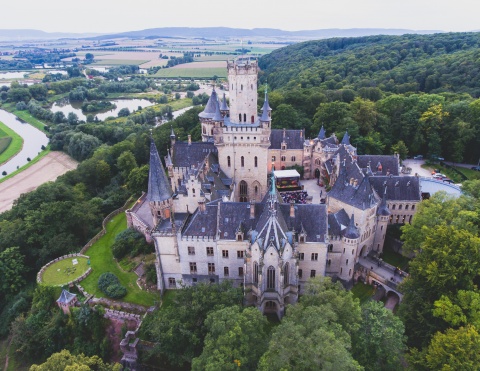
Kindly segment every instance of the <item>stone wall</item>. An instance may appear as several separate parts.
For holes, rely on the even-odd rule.
[[[70,258],[75,257],[82,257],[88,259],[89,259],[89,256],[84,255],[80,253],[74,253],[72,254],[68,254],[55,259],[49,262],[44,266],[43,266],[37,274],[37,283],[42,283],[42,277],[45,270],[51,265],[59,261]],[[71,285],[80,282],[84,279],[91,273],[92,269],[93,268],[89,268],[83,275],[65,284],[67,285]],[[60,285],[58,286],[64,286],[64,284]]]

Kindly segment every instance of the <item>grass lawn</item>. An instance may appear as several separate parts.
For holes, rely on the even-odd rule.
[[[51,265],[47,268],[43,274],[42,279],[43,283],[54,286],[63,286],[69,282],[74,280],[79,277],[87,271],[89,267],[87,263],[88,259],[81,257],[72,257],[57,262]],[[77,260],[78,264],[73,265],[73,259]]]
[[[174,305],[174,301],[176,296],[177,290],[166,290],[162,298],[162,303],[161,308],[166,308],[171,306]]]
[[[27,111],[22,111],[15,110],[10,112],[12,113],[29,124],[33,126],[39,130],[45,133],[47,133],[47,131],[43,128],[47,125],[34,117]]]
[[[158,70],[156,74],[150,76],[153,77],[159,77],[170,78],[181,77],[204,78],[211,78],[215,75],[219,77],[227,77],[227,71],[225,67],[220,68],[216,67],[212,68],[203,67],[205,68],[188,68],[176,67],[174,68],[167,68]]]
[[[22,149],[23,143],[23,139],[16,133],[0,121],[0,164],[4,163],[17,154]]]
[[[154,302],[160,300],[159,294],[145,291],[140,289],[136,283],[137,277],[135,273],[131,272],[123,272],[114,259],[112,254],[111,247],[117,234],[127,228],[126,218],[124,213],[120,213],[109,222],[107,226],[107,233],[88,249],[85,254],[90,256],[91,265],[93,272],[84,280],[80,284],[89,294],[93,294],[98,297],[106,297],[97,285],[98,279],[102,273],[111,272],[117,276],[121,284],[127,288],[127,295],[121,301],[147,306],[152,306]]]
[[[149,60],[132,60],[112,59],[96,59],[96,61],[91,65],[94,66],[105,66],[124,65],[140,65],[149,62]]]
[[[361,282],[356,283],[351,290],[354,296],[354,297],[359,299],[361,304],[369,300],[372,296],[374,292],[374,288],[372,286],[365,284]]]

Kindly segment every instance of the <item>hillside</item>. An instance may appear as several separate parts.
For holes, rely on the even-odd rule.
[[[338,38],[304,42],[276,50],[260,59],[260,66],[264,71],[264,82],[268,76],[268,83],[274,88],[299,86],[303,88],[316,87],[327,89],[350,89],[357,90],[363,87],[379,87],[382,91],[395,93],[416,92],[438,93],[443,92],[466,92],[475,97],[480,97],[479,60],[480,33],[445,33],[429,35],[375,36],[348,38]]]

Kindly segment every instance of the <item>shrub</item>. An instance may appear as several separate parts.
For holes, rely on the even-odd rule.
[[[16,110],[23,111],[21,110],[26,110],[27,108],[27,106],[25,102],[21,101],[16,104]]]
[[[112,252],[115,258],[120,259],[124,258],[128,253],[132,258],[140,254],[147,254],[153,251],[152,246],[146,242],[144,236],[139,232],[133,229],[127,229],[120,233],[115,237],[115,241],[112,247]]]
[[[126,295],[127,291],[125,287],[121,285],[118,279],[112,272],[107,272],[102,274],[99,278],[98,282],[98,286],[103,293],[109,297],[114,299],[118,299],[123,297]]]

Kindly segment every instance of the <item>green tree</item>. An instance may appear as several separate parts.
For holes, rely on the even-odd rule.
[[[210,313],[205,321],[205,325],[208,332],[205,338],[202,354],[198,357],[193,359],[192,364],[192,370],[237,370],[238,368],[254,370],[260,358],[266,350],[268,340],[267,329],[268,323],[266,319],[258,309],[252,307],[242,310],[237,306],[220,309]]]
[[[401,140],[394,145],[392,145],[392,152],[394,153],[398,153],[401,160],[405,160],[408,156],[408,149],[404,142]]]
[[[78,355],[73,355],[67,350],[62,350],[61,352],[55,353],[50,356],[45,363],[38,365],[35,364],[31,366],[30,371],[86,371],[90,370],[103,371],[120,371],[124,368],[119,364],[115,364],[113,365],[104,363],[100,357],[96,356],[88,357],[82,354]]]
[[[375,104],[371,101],[367,100],[357,97],[350,105],[352,112],[353,118],[359,127],[359,133],[364,136],[370,133],[375,128],[377,121],[377,113],[375,108]]]
[[[146,191],[147,189],[148,182],[149,166],[145,164],[143,167],[137,168],[132,169],[128,176],[127,185],[128,190],[133,194],[140,195],[142,191]]]
[[[121,173],[123,178],[127,180],[128,176],[133,169],[137,167],[136,159],[131,151],[124,151],[118,158],[117,163],[117,167]]]
[[[0,277],[2,277],[0,284],[0,297],[17,293],[24,286],[26,282],[24,277],[27,270],[24,264],[24,257],[20,252],[19,247],[12,247],[0,252]]]
[[[362,306],[362,320],[360,324],[360,328],[356,331],[352,339],[353,355],[356,360],[368,370],[397,370],[401,369],[401,361],[405,347],[406,338],[404,335],[404,326],[400,319],[391,312],[385,308],[382,302],[369,301]]]

